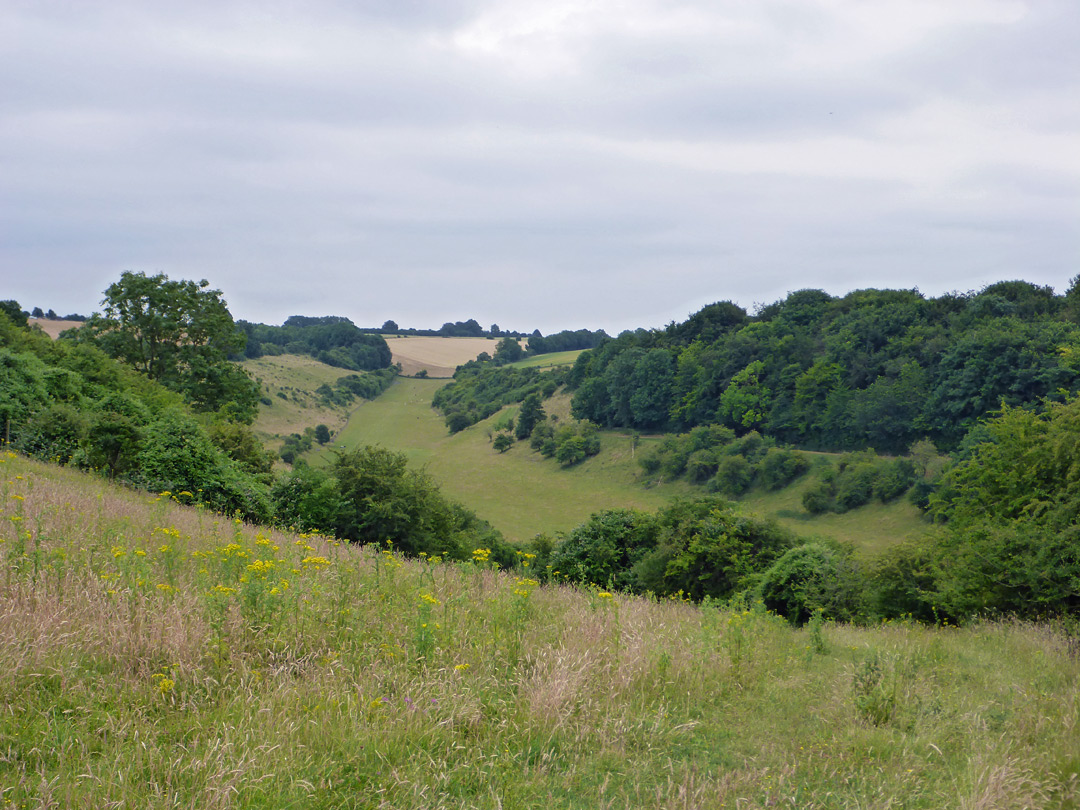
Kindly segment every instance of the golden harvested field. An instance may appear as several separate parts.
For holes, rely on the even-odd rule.
[[[393,362],[401,364],[403,374],[411,376],[424,369],[430,377],[443,378],[451,378],[457,366],[474,359],[483,351],[493,356],[498,340],[486,338],[434,337],[420,336],[386,336],[387,343],[392,352]]]
[[[56,338],[64,331],[82,326],[84,322],[69,320],[54,320],[34,318],[30,318],[28,322],[30,326],[37,326],[52,338]]]

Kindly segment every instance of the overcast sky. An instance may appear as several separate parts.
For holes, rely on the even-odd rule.
[[[863,287],[917,287],[928,296],[1018,277],[1064,291],[1080,266],[1080,5],[1076,0],[408,0],[203,2],[0,0],[0,296],[63,313],[96,311],[104,289],[126,269],[211,281],[238,318],[277,324],[291,314],[346,315],[360,325],[435,326],[469,318],[515,329],[660,327],[716,300],[732,299],[749,309],[809,286],[840,294]]]

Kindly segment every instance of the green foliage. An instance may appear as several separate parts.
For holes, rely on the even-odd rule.
[[[785,487],[808,470],[810,466],[810,462],[804,454],[798,451],[773,447],[767,451],[759,467],[759,474],[762,485],[768,490],[777,490]]]
[[[0,313],[3,313],[16,327],[24,327],[28,325],[28,316],[17,301],[13,300],[4,300],[0,302]]]
[[[140,449],[131,474],[131,480],[140,486],[154,492],[188,492],[191,498],[225,514],[236,514],[251,522],[267,522],[270,517],[270,509],[265,486],[246,473],[239,464],[222,454],[195,420],[178,409],[172,409],[164,412],[148,425],[143,435]]]
[[[432,405],[444,414],[447,426],[451,433],[456,433],[494,414],[507,405],[522,402],[533,394],[543,394],[546,382],[560,384],[567,373],[561,369],[543,371],[533,368],[496,366],[489,362],[470,361],[457,369],[453,382],[439,389],[433,397]]]
[[[741,455],[726,456],[719,462],[717,470],[710,482],[710,489],[729,496],[736,497],[743,494],[749,490],[753,484],[755,472],[754,467]]]
[[[409,468],[406,455],[371,446],[339,454],[329,471],[336,481],[341,507],[336,518],[336,535],[359,543],[392,544],[395,549],[412,556],[420,553],[467,561],[475,548],[491,548],[493,560],[504,566],[511,565],[515,559],[513,552],[498,533],[466,509],[445,499],[427,473]]]
[[[529,438],[536,424],[547,418],[541,403],[541,396],[538,392],[525,397],[518,414],[515,435],[516,439],[523,440]]]
[[[656,545],[656,525],[654,517],[634,510],[616,509],[594,513],[589,520],[566,535],[551,554],[550,565],[558,578],[574,582],[585,582],[625,590],[633,590],[637,587],[634,566]]]
[[[525,353],[517,339],[510,337],[504,337],[497,343],[493,360],[496,365],[504,365],[508,363],[512,363],[522,359]]]
[[[320,423],[315,427],[315,440],[321,445],[327,444],[331,439],[331,434],[327,425]]]
[[[499,432],[494,438],[492,443],[493,449],[501,453],[504,453],[510,449],[514,442],[513,436],[508,432]]]
[[[65,334],[66,339],[93,343],[108,354],[174,391],[181,392],[197,410],[216,411],[228,405],[236,418],[251,423],[257,412],[259,393],[257,384],[241,369],[226,358],[244,347],[245,337],[236,327],[219,291],[208,289],[208,281],[173,281],[163,274],[149,277],[142,273],[124,272],[120,279],[106,289],[102,313],[93,315],[83,327]]]
[[[336,316],[317,317],[291,316],[281,327],[239,321],[238,326],[248,338],[244,353],[246,357],[255,358],[267,354],[307,354],[328,365],[355,371],[385,369],[391,367],[392,353],[382,335],[363,332],[347,318]]]
[[[687,501],[679,500],[651,515],[631,510],[610,510],[598,513],[566,536],[551,556],[551,566],[565,579],[641,593],[650,592],[660,596],[682,594],[694,599],[725,599],[752,586],[763,571],[792,543],[791,535],[774,524],[735,514],[725,501],[708,497]]]
[[[579,355],[569,379],[574,415],[608,426],[653,430],[673,427],[680,430],[720,422],[742,431],[752,427],[771,439],[812,449],[857,450],[869,447],[883,453],[898,453],[927,435],[944,448],[954,448],[970,427],[1002,401],[1018,406],[1080,386],[1080,363],[1074,362],[1080,342],[1079,309],[1047,289],[1021,282],[1004,282],[977,293],[928,299],[913,290],[858,290],[838,299],[819,290],[800,290],[750,316],[732,305],[713,305],[665,330],[626,332]]]
[[[759,586],[760,597],[768,609],[785,616],[794,623],[804,624],[817,612],[825,617],[840,621],[850,621],[861,616],[863,612],[861,602],[864,586],[863,577],[849,550],[819,542],[811,542],[789,549],[764,573]]]
[[[340,377],[331,385],[325,382],[316,389],[316,393],[325,405],[344,407],[350,405],[358,398],[373,400],[394,382],[398,373],[395,366],[361,374],[351,374]]]

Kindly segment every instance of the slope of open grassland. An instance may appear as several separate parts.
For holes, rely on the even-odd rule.
[[[489,433],[494,425],[517,408],[512,407],[451,437],[440,414],[430,407],[432,397],[443,381],[401,379],[375,401],[356,411],[334,442],[335,446],[357,447],[372,443],[406,453],[417,465],[424,465],[448,494],[486,518],[513,542],[523,542],[536,534],[570,530],[599,509],[621,507],[655,510],[675,497],[703,494],[705,490],[680,481],[645,488],[641,481],[636,458],[663,437],[642,435],[635,450],[628,432],[602,431],[602,453],[572,469],[562,469],[553,459],[544,459],[520,441],[503,455],[492,450]],[[778,492],[753,491],[738,502],[748,512],[775,519],[800,535],[826,537],[850,543],[870,557],[898,542],[924,533],[927,525],[916,508],[904,500],[884,505],[875,503],[844,514],[810,517],[801,506],[802,491],[810,482],[806,479]],[[570,418],[569,397],[560,394],[543,402],[545,410],[564,421]],[[324,463],[332,457],[327,449],[312,463]]]
[[[484,352],[493,357],[498,340],[491,338],[475,338],[408,336],[397,336],[387,335],[386,339],[392,353],[393,362],[401,364],[403,374],[411,376],[421,371],[426,371],[429,376],[435,378],[450,378],[458,366],[476,358],[480,354]]]
[[[382,396],[353,413],[347,426],[334,438],[334,446],[351,448],[371,444],[406,453],[414,464],[425,466],[444,491],[499,529],[512,542],[524,542],[538,533],[570,530],[599,509],[621,507],[654,509],[667,503],[674,495],[690,491],[681,483],[646,489],[637,482],[629,436],[613,433],[602,435],[602,454],[568,470],[530,450],[527,443],[518,443],[504,455],[493,451],[488,433],[500,414],[450,436],[441,416],[431,408],[431,397],[444,382],[436,380],[398,379]],[[546,408],[566,418],[569,406],[565,398],[545,401]],[[310,457],[313,464],[326,463],[332,458],[332,447]]]
[[[511,364],[516,367],[527,368],[531,367],[540,368],[552,368],[558,366],[572,366],[575,362],[577,358],[584,350],[570,350],[568,351],[547,353],[533,356],[521,361]]]
[[[533,583],[527,569],[502,575],[478,563],[441,565],[248,526],[175,503],[186,494],[157,498],[7,454],[0,456],[0,786],[4,807],[104,807],[671,808],[1076,808],[1080,765],[1080,662],[1076,639],[1057,625],[983,623],[964,628],[897,625],[798,629],[758,609],[706,608]]]
[[[931,526],[919,508],[903,497],[884,504],[876,500],[848,512],[811,515],[802,506],[803,492],[814,483],[810,476],[805,476],[781,490],[771,492],[758,488],[750,491],[738,501],[746,510],[772,518],[795,533],[807,537],[823,537],[849,544],[864,558],[872,559],[896,544],[921,537]],[[842,454],[817,454],[838,456]]]
[[[278,449],[283,437],[323,423],[335,432],[346,423],[350,409],[325,404],[314,392],[322,384],[332,384],[338,379],[353,372],[324,364],[307,355],[278,355],[245,360],[240,365],[260,381],[263,396],[269,399],[270,404],[261,403],[254,429],[269,448]]]

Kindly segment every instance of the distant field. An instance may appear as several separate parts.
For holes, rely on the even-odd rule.
[[[385,394],[358,409],[334,442],[335,446],[357,447],[372,443],[405,453],[414,464],[424,465],[448,495],[471,508],[515,542],[524,542],[538,533],[570,530],[599,509],[619,507],[657,509],[676,495],[689,493],[689,488],[681,483],[646,489],[638,483],[628,435],[605,433],[602,454],[570,470],[561,470],[553,460],[544,459],[521,442],[501,456],[492,449],[485,432],[498,415],[450,437],[441,417],[430,405],[432,395],[444,382],[436,380],[399,379]],[[312,458],[312,463],[327,463],[332,457],[326,449]],[[566,412],[565,402],[558,402],[553,410]]]
[[[28,322],[30,326],[37,326],[54,339],[60,335],[64,331],[82,326],[84,322],[80,321],[66,320],[55,320],[34,318],[30,318]]]
[[[422,370],[426,370],[428,375],[435,378],[451,378],[457,366],[474,359],[483,352],[494,355],[497,340],[486,338],[429,337],[421,336],[386,336],[387,343],[392,352],[393,362],[401,364],[403,374],[411,376]]]
[[[346,423],[348,409],[329,407],[322,404],[313,392],[324,383],[333,384],[337,379],[353,372],[324,364],[307,355],[280,355],[242,361],[241,365],[261,382],[262,394],[270,399],[271,405],[261,404],[254,428],[272,449],[280,448],[281,438],[292,433],[301,433],[307,427],[313,427],[322,422],[335,432]]]
[[[583,350],[570,350],[572,351],[556,352],[533,356],[519,362],[511,364],[516,367],[527,368],[549,368],[564,365],[572,365]]]

